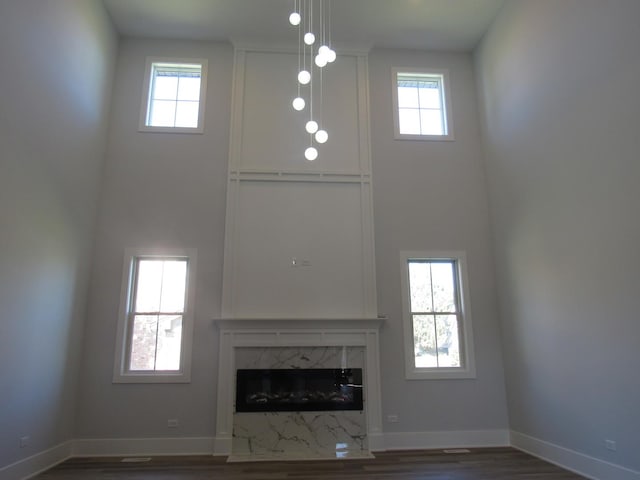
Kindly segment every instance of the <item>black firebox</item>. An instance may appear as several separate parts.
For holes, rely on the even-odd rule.
[[[362,369],[358,368],[348,369],[238,369],[236,383],[236,412],[263,412],[310,411],[363,410]]]

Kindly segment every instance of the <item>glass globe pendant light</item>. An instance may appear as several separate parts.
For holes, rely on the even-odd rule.
[[[311,80],[311,76],[310,72],[306,70],[303,70],[299,72],[298,76],[298,80],[300,84],[304,85],[308,84]]]
[[[318,152],[316,148],[314,147],[308,147],[305,151],[304,155],[307,160],[311,161],[315,160],[318,156]]]
[[[291,13],[289,17],[289,21],[292,26],[296,26],[300,24],[301,20],[301,18],[300,14],[296,11],[295,11]]]
[[[304,36],[304,43],[310,46],[314,44],[315,40],[315,35],[311,32],[307,32]]]
[[[327,142],[328,138],[328,134],[326,130],[322,129],[319,129],[315,134],[315,141],[320,144],[323,144]]]
[[[317,122],[313,121],[314,120],[310,120],[306,123],[305,127],[306,131],[311,134],[317,132],[319,127]]]
[[[292,105],[293,107],[296,111],[300,111],[304,109],[306,104],[304,99],[302,97],[298,96],[292,101]]]

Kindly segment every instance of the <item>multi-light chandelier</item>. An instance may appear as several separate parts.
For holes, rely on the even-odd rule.
[[[309,144],[304,153],[306,159],[313,162],[318,156],[318,149],[313,145],[326,143],[328,139],[328,134],[322,123],[323,81],[323,68],[329,63],[333,63],[336,59],[336,54],[330,45],[330,12],[331,0],[294,0],[293,10],[289,17],[289,23],[298,28],[298,58],[297,95],[292,102],[293,108],[297,111],[306,113],[308,106],[308,119],[305,124],[305,129],[309,136]],[[319,82],[319,107],[315,113],[313,108],[314,98],[313,91],[316,78]]]

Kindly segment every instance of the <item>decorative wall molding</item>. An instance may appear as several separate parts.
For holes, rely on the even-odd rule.
[[[595,480],[640,480],[640,472],[593,457],[558,445],[511,430],[510,435],[510,443],[513,447],[586,477]]]
[[[31,478],[65,460],[72,457],[73,441],[66,441],[56,446],[8,465],[0,468],[0,480],[14,480]]]
[[[322,122],[328,126],[330,140],[321,150],[321,157],[312,163],[304,159],[303,153],[309,141],[301,123],[308,113],[294,112],[290,104],[296,88],[297,57],[292,50],[259,46],[235,42],[235,51],[229,155],[223,276],[222,313],[226,317],[254,317],[258,316],[307,317],[377,316],[370,139],[367,50],[341,51],[339,59],[324,76],[325,94],[322,109]],[[265,95],[264,82],[271,84],[269,95]],[[298,258],[304,263],[294,264]]]

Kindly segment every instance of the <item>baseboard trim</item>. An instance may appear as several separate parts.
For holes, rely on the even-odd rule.
[[[515,448],[593,480],[640,480],[640,472],[587,455],[516,431],[510,431],[510,444]]]
[[[71,456],[73,443],[72,441],[67,441],[44,451],[33,455],[13,463],[4,467],[0,468],[0,480],[24,480],[32,477],[62,462]]]
[[[509,445],[509,430],[472,430],[470,431],[438,431],[416,432],[389,432],[384,434],[384,449],[391,450],[430,449],[472,447],[497,447]]]
[[[227,456],[231,455],[232,451],[232,437],[214,437],[214,441],[213,446],[214,444],[213,455],[216,456]]]
[[[375,443],[379,446],[373,451],[392,450],[429,449],[473,447],[494,447],[511,445],[515,448],[593,480],[640,480],[640,472],[593,457],[516,431],[500,430],[475,430],[468,431],[386,432]],[[79,439],[65,442],[39,453],[0,468],[0,480],[23,480],[31,478],[40,473],[71,457],[80,457],[160,455],[203,455],[227,454],[229,439],[217,439],[213,437],[102,439]]]
[[[77,457],[123,456],[154,455],[209,455],[213,454],[214,437],[162,437],[160,438],[141,438],[93,439],[76,439],[73,444],[72,456]]]

